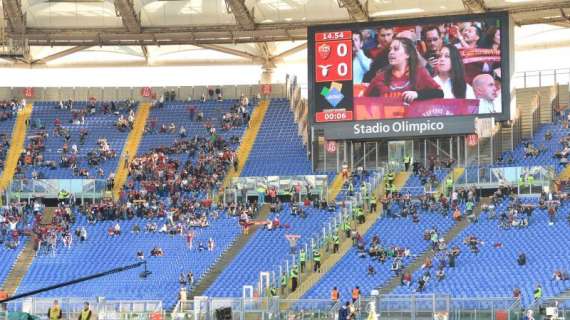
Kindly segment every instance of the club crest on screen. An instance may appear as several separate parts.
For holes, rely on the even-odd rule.
[[[327,43],[320,45],[317,50],[320,57],[324,60],[328,59],[331,53],[331,48]]]

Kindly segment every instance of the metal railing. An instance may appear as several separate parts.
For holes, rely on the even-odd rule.
[[[313,265],[313,250],[318,249],[321,255],[321,261],[325,261],[333,252],[333,247],[332,238],[334,234],[338,235],[341,242],[348,237],[344,232],[340,232],[343,224],[348,223],[353,231],[357,226],[357,217],[354,215],[353,208],[359,206],[368,212],[370,208],[366,198],[360,191],[356,191],[350,196],[347,189],[343,188],[339,194],[343,194],[337,200],[340,204],[340,208],[333,212],[328,222],[323,225],[320,231],[304,241],[304,245],[291,248],[291,254],[279,265],[274,268],[270,273],[271,277],[270,281],[272,286],[279,288],[281,276],[284,272],[289,282],[289,277],[292,267],[300,264],[299,255],[299,251],[302,247],[306,253],[306,265],[303,273],[299,267],[298,287],[297,290],[304,290],[314,285],[313,281],[304,281],[309,278]],[[382,181],[383,174],[380,172],[372,172],[372,175],[368,178],[367,189],[369,194],[375,191],[378,186]],[[289,284],[281,295],[286,297],[291,291]],[[321,267],[321,272],[327,272],[326,268]]]
[[[256,177],[236,177],[232,179],[231,186],[224,191],[224,203],[237,202],[241,197],[241,201],[244,201],[243,197],[254,197],[258,196],[257,188],[261,186],[265,189],[275,187],[277,191],[277,196],[291,196],[291,201],[301,201],[306,198],[311,198],[315,196],[321,199],[325,196],[328,190],[328,177],[325,175],[301,175],[297,176],[278,176]],[[294,197],[295,192],[293,191],[298,184],[301,186],[300,199]],[[307,185],[311,187],[307,193]]]
[[[357,300],[354,304],[355,319],[439,319],[458,320],[467,319],[472,320],[519,319],[523,312],[518,302],[511,298],[498,297],[494,298],[456,298],[445,295],[391,295],[373,296]],[[215,319],[217,310],[231,308],[232,319],[338,319],[339,311],[344,303],[321,299],[306,299],[292,300],[276,298],[259,298],[253,299],[231,298],[217,298],[201,297],[197,300],[179,302],[172,313],[172,319]]]
[[[516,88],[531,88],[536,87],[549,86],[559,84],[566,84],[570,83],[570,68],[562,68],[558,69],[554,69],[540,70],[519,72],[515,73],[513,80]]]
[[[102,297],[97,298],[64,298],[58,299],[62,310],[63,320],[73,320],[77,319],[86,301],[90,303],[90,308],[93,314],[92,319],[107,320],[128,320],[132,319],[143,320],[162,320],[169,316],[173,319],[196,320],[218,319],[220,313],[229,312],[233,319],[321,319],[336,320],[342,303],[324,299],[282,299],[278,297],[244,298],[228,298],[196,297],[192,300],[179,301],[171,313],[166,315],[161,301],[107,301]],[[355,319],[447,319],[458,320],[467,319],[472,320],[519,319],[525,311],[517,300],[505,297],[485,298],[457,298],[446,295],[428,294],[424,295],[375,295],[360,299],[354,303]],[[0,308],[0,320],[16,317],[25,313],[47,320],[47,312],[53,302],[54,298],[29,298],[9,303]],[[570,313],[568,297],[555,300],[545,300],[530,307],[536,309],[536,314],[548,307],[557,306],[559,314],[565,315]]]
[[[162,301],[154,300],[107,300],[102,297],[81,298],[77,297],[65,298],[32,298],[26,298],[8,303],[0,309],[0,320],[17,318],[18,313],[25,313],[33,315],[41,319],[48,319],[47,314],[54,301],[58,300],[60,306],[62,311],[62,320],[77,320],[84,307],[84,303],[88,302],[92,315],[91,319],[105,320],[152,319],[158,320],[163,319],[165,315]]]
[[[10,185],[6,193],[8,199],[13,200],[28,199],[36,197],[49,198],[56,198],[60,190],[65,190],[74,196],[76,200],[95,199],[100,199],[104,197],[107,190],[107,181],[99,179],[16,179],[11,181]]]
[[[461,186],[476,185],[482,187],[492,188],[504,185],[518,186],[518,193],[540,193],[545,187],[550,185],[555,176],[555,170],[553,166],[533,166],[531,167],[470,167],[466,168],[464,174],[456,181],[455,186]]]

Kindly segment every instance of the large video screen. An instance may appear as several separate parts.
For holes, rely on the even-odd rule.
[[[445,17],[418,19],[412,21],[384,22],[313,27],[309,29],[309,85],[313,122],[320,123],[348,121],[403,119],[461,116],[494,117],[498,120],[508,119],[509,97],[508,82],[503,80],[502,75],[508,75],[508,63],[507,15],[500,14]]]

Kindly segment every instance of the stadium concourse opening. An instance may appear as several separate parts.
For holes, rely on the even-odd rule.
[[[373,170],[383,168],[397,170],[404,168],[406,161],[412,163],[418,163],[426,167],[435,162],[449,168],[456,166],[463,167],[473,165],[490,165],[497,161],[499,155],[503,152],[500,131],[489,137],[480,137],[474,134],[433,137],[411,137],[406,139],[404,134],[401,138],[383,139],[332,140],[327,140],[322,131],[315,131],[317,137],[314,145],[313,158],[315,168],[325,171],[338,170],[345,164],[355,168],[360,166],[367,170]]]

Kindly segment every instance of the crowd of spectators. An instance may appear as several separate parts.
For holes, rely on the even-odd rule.
[[[98,102],[93,98],[79,108],[77,108],[73,100],[61,101],[56,105],[56,109],[68,111],[71,115],[68,122],[62,121],[59,116],[55,118],[49,130],[39,117],[32,119],[32,128],[36,129],[28,139],[27,145],[19,160],[17,174],[21,174],[25,167],[42,167],[54,170],[58,168],[70,168],[73,176],[90,177],[90,168],[96,168],[96,175],[103,178],[106,174],[102,168],[103,162],[116,157],[116,150],[111,147],[106,136],[96,137],[96,144],[88,151],[84,153],[79,152],[84,146],[90,133],[86,127],[82,127],[85,123],[85,118],[98,114],[103,114],[116,117],[115,126],[122,131],[131,129],[134,119],[135,101],[128,99],[124,101]],[[61,139],[61,145],[55,150],[59,156],[59,161],[45,160],[46,143],[47,139]],[[45,178],[41,171],[34,168],[32,172],[32,178],[37,179]]]
[[[54,210],[52,220],[43,224],[37,224],[34,229],[36,254],[50,254],[55,255],[59,246],[63,246],[65,248],[71,248],[75,236],[81,241],[87,241],[87,231],[83,228],[79,227],[77,230],[73,231],[72,226],[75,221],[75,215],[71,207],[68,202],[61,202]]]
[[[0,121],[4,121],[9,119],[15,117],[18,111],[25,106],[26,102],[27,101],[23,100],[11,99],[13,100],[5,101],[0,101]]]
[[[5,248],[13,249],[17,248],[22,237],[29,234],[35,226],[37,226],[41,220],[44,207],[40,200],[36,200],[32,201],[12,202],[11,203],[0,208],[0,244],[4,244]]]
[[[483,21],[467,21],[447,24],[392,27],[382,26],[376,29],[366,28],[353,33],[354,84],[369,83],[364,92],[365,96],[400,96],[406,105],[414,101],[438,98],[451,99],[480,99],[478,113],[500,113],[502,109],[500,98],[501,85],[500,58],[501,42],[500,29]]]

